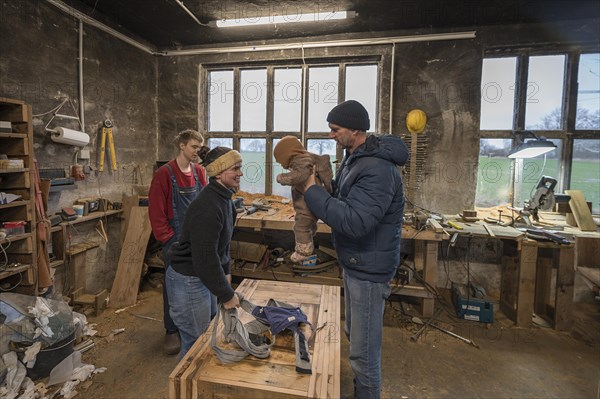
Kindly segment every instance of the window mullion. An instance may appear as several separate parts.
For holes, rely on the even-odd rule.
[[[573,154],[573,147],[574,141],[571,133],[575,131],[577,106],[578,78],[578,74],[580,57],[578,53],[569,53],[567,56],[566,79],[566,83],[563,108],[563,123],[562,128],[567,132],[567,138],[563,140],[563,148],[561,156],[561,160],[559,170],[559,185],[558,189],[561,191],[570,187],[571,181]]]
[[[233,68],[234,76],[234,83],[233,81],[234,89],[233,120],[233,139],[234,149],[240,151],[240,141],[241,111],[241,79],[240,75],[241,73],[239,68]]]
[[[266,158],[265,167],[265,193],[268,195],[272,195],[273,165],[271,161],[273,158],[272,154],[273,146],[272,136],[274,127],[274,68],[270,65],[267,69],[267,85],[266,90],[267,94],[266,131],[266,149],[265,160]]]
[[[515,82],[515,102],[513,122],[513,129],[518,131],[520,130],[524,130],[525,126],[525,118],[527,97],[528,79],[529,57],[526,55],[520,55],[517,60],[517,74]]]

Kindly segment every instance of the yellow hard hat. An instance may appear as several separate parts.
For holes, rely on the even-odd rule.
[[[409,132],[415,134],[422,133],[424,130],[426,125],[427,119],[425,112],[420,109],[413,109],[407,114],[406,121],[406,125]]]

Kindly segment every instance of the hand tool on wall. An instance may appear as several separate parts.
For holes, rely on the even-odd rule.
[[[111,160],[111,169],[116,172],[117,168],[117,164],[116,155],[113,136],[112,121],[107,119],[104,123],[101,129],[101,136],[99,158],[99,171],[102,172],[104,171],[104,166],[106,146],[106,141],[108,136],[109,153]]]

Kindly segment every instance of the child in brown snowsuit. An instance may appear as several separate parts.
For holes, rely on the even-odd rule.
[[[317,181],[325,187],[327,191],[331,193],[331,183],[333,176],[329,155],[318,155],[307,151],[295,136],[284,136],[274,148],[274,156],[276,161],[281,164],[283,168],[291,170],[290,172],[277,175],[276,179],[279,184],[292,186],[292,198],[295,215],[294,233],[295,237],[295,251],[290,258],[294,263],[300,263],[313,253],[314,249],[313,239],[317,229],[317,219],[308,208],[301,190],[305,182],[315,169]]]

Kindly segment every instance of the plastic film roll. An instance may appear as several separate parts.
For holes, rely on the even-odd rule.
[[[90,139],[89,135],[83,132],[61,127],[57,127],[51,137],[52,140],[57,143],[72,145],[82,147],[86,146],[89,143]]]

